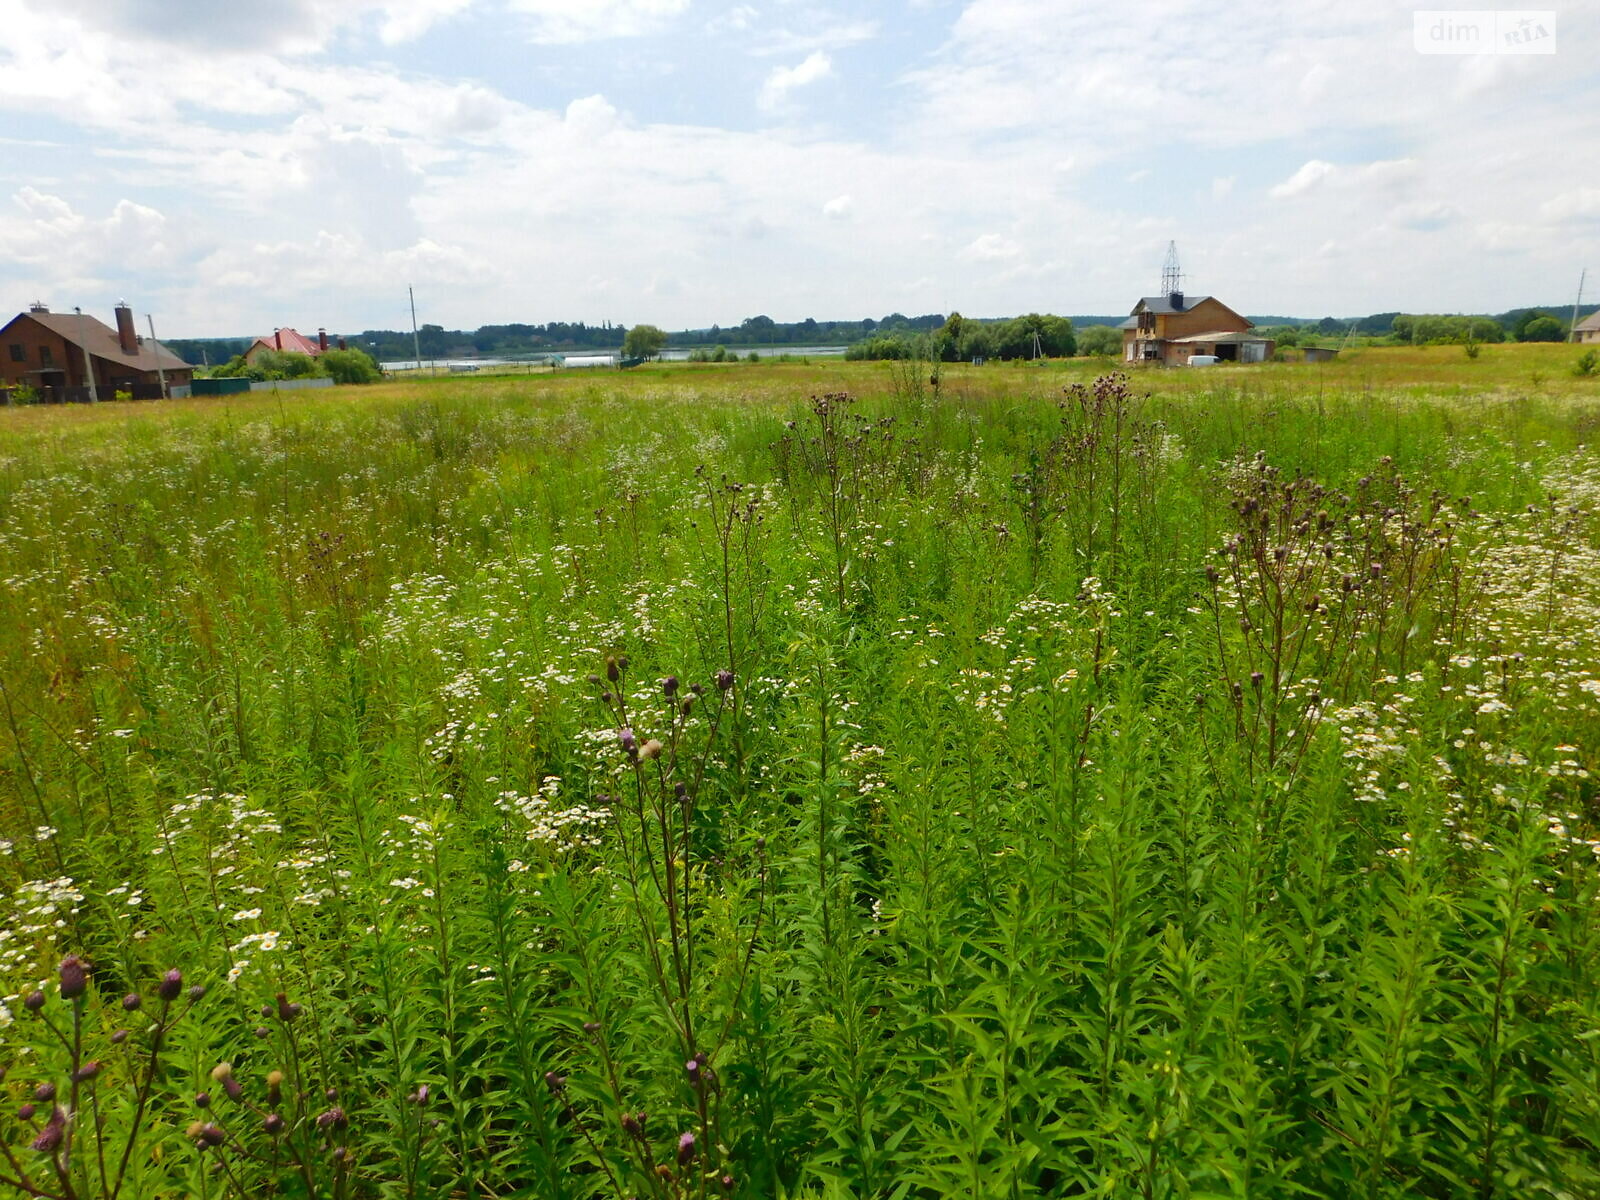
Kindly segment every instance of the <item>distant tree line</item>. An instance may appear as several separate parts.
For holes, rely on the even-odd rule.
[[[893,360],[920,357],[950,362],[992,358],[1002,360],[1039,357],[1069,357],[1078,352],[1072,322],[1064,316],[1034,313],[1014,318],[995,320],[970,319],[953,312],[935,329],[927,333],[910,330],[881,331],[849,345],[845,358],[858,360],[877,359]]]
[[[937,356],[956,359],[1029,357],[1033,352],[1032,335],[1036,332],[1058,350],[1072,325],[1069,318],[1036,314],[1010,319],[979,319],[940,314],[909,316],[895,311],[879,319],[779,322],[763,314],[747,318],[739,324],[665,333],[667,347],[848,346],[856,358],[891,358],[910,354],[918,338],[935,337]],[[410,330],[367,330],[346,339],[378,361],[407,361],[419,354],[425,360],[467,356],[514,357],[571,351],[621,350],[629,327],[609,320],[596,324],[556,321],[543,324],[517,323],[485,325],[473,330],[448,330],[437,324],[422,324],[414,341]],[[1554,307],[1513,309],[1498,316],[1385,312],[1354,319],[1327,317],[1313,320],[1268,316],[1255,318],[1258,330],[1286,347],[1353,334],[1402,342],[1459,341],[1466,332],[1476,341],[1556,341],[1566,337],[1567,323]],[[223,363],[247,350],[253,340],[248,338],[172,339],[163,344],[194,365]],[[1116,317],[1080,318],[1082,336],[1103,329],[1075,352],[1116,355],[1122,341]],[[1047,330],[1039,321],[1066,322]]]

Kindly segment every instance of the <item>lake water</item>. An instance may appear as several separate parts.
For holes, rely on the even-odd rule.
[[[464,371],[478,367],[501,366],[545,366],[551,358],[560,359],[561,365],[570,368],[615,366],[620,356],[614,352],[574,352],[565,354],[531,357],[491,357],[481,358],[423,359],[424,368]],[[842,357],[846,350],[845,346],[781,346],[777,347],[729,347],[729,354],[744,358],[752,351],[762,358],[777,357],[786,354],[808,357]],[[386,371],[415,369],[416,359],[380,362],[380,368]],[[687,361],[690,349],[669,348],[659,356],[662,361]]]

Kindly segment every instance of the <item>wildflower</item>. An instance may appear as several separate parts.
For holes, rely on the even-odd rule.
[[[38,1152],[52,1153],[60,1147],[64,1137],[67,1115],[63,1107],[56,1105],[47,1123],[31,1144],[31,1148]]]
[[[695,1155],[696,1138],[692,1132],[683,1132],[678,1140],[677,1159],[680,1166],[686,1165],[692,1161]]]
[[[640,749],[640,755],[647,760],[654,760],[659,758],[664,749],[663,743],[653,738],[646,741]]]
[[[262,1125],[263,1131],[270,1135],[275,1136],[282,1132],[286,1124],[284,1118],[276,1112],[271,1112],[263,1120]]]
[[[87,966],[82,959],[75,955],[69,955],[61,961],[58,971],[60,988],[60,993],[63,999],[71,1000],[82,996],[86,990],[88,973]]]
[[[166,972],[157,988],[157,994],[163,1001],[169,1003],[177,998],[181,990],[182,982],[182,974],[176,967]]]
[[[142,999],[138,993],[134,992],[125,996],[122,1002],[122,1007],[124,1011],[131,1012],[138,1011],[142,1005]]]
[[[96,1059],[85,1063],[72,1073],[71,1078],[74,1083],[80,1083],[92,1080],[99,1074],[102,1068],[102,1063]]]
[[[734,686],[735,678],[733,671],[726,669],[722,669],[717,672],[715,676],[715,683],[719,690],[726,692]]]
[[[318,1115],[315,1120],[316,1127],[323,1130],[334,1129],[344,1129],[348,1124],[348,1119],[344,1110],[340,1107],[335,1106]]]

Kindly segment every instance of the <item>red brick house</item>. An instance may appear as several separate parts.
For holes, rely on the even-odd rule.
[[[48,402],[110,400],[120,391],[130,393],[137,399],[162,398],[162,376],[167,388],[190,384],[194,368],[156,341],[138,338],[131,309],[120,303],[115,310],[116,329],[82,313],[53,313],[38,303],[0,328],[0,388],[27,387],[38,391]]]

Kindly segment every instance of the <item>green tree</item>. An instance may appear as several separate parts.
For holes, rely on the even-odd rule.
[[[374,382],[382,378],[381,372],[376,362],[363,351],[355,349],[335,350],[324,352],[320,360],[323,370],[339,384],[356,384]]]
[[[665,332],[654,325],[640,324],[629,329],[625,335],[622,349],[624,357],[649,359],[658,355],[666,344],[667,336]]]
[[[1120,354],[1123,343],[1123,336],[1121,331],[1111,326],[1101,325],[1094,325],[1085,328],[1077,337],[1077,354],[1088,356],[1115,357]]]
[[[1566,332],[1560,320],[1546,313],[1535,317],[1526,324],[1521,333],[1520,340],[1526,342],[1559,342],[1564,338]]]

